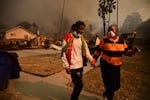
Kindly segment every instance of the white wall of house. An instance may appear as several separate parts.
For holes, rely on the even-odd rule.
[[[6,30],[5,39],[19,39],[30,40],[36,37],[36,35],[32,33],[21,27],[16,27],[11,29],[7,31]]]

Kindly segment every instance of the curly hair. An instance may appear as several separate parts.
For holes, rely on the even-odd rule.
[[[74,31],[78,28],[80,27],[80,25],[86,26],[84,22],[82,21],[78,21],[76,22],[71,26],[71,30]]]

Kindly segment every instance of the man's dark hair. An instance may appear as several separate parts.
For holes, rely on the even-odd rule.
[[[80,25],[86,26],[84,25],[86,24],[82,21],[77,21],[76,23],[71,26],[71,30],[74,31],[78,28],[80,27]]]
[[[77,21],[75,24],[76,29],[77,28],[81,25],[85,26],[85,23],[82,21]]]

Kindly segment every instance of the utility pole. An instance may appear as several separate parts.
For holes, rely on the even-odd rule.
[[[118,10],[119,6],[119,0],[117,0],[117,26],[120,27],[118,26],[119,24],[118,18],[119,14],[118,16],[119,8]]]
[[[106,31],[105,27],[106,29],[106,16],[109,12],[109,17],[111,12],[112,13],[114,8],[115,9],[116,9],[116,5],[115,7],[116,1],[114,0],[99,0],[99,3],[98,14],[101,18],[102,16],[104,30],[104,37],[106,32]]]
[[[63,23],[64,11],[65,5],[65,0],[63,0],[62,10],[61,14],[60,27],[58,39],[59,37],[60,41],[62,37],[62,33]]]

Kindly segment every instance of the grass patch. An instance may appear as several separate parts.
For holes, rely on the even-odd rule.
[[[43,77],[55,74],[56,73],[63,70],[62,65],[61,67],[62,63],[61,65],[61,59],[60,59],[56,57],[40,56],[36,56],[32,57],[19,57],[19,61],[22,71],[35,75],[41,76]]]

